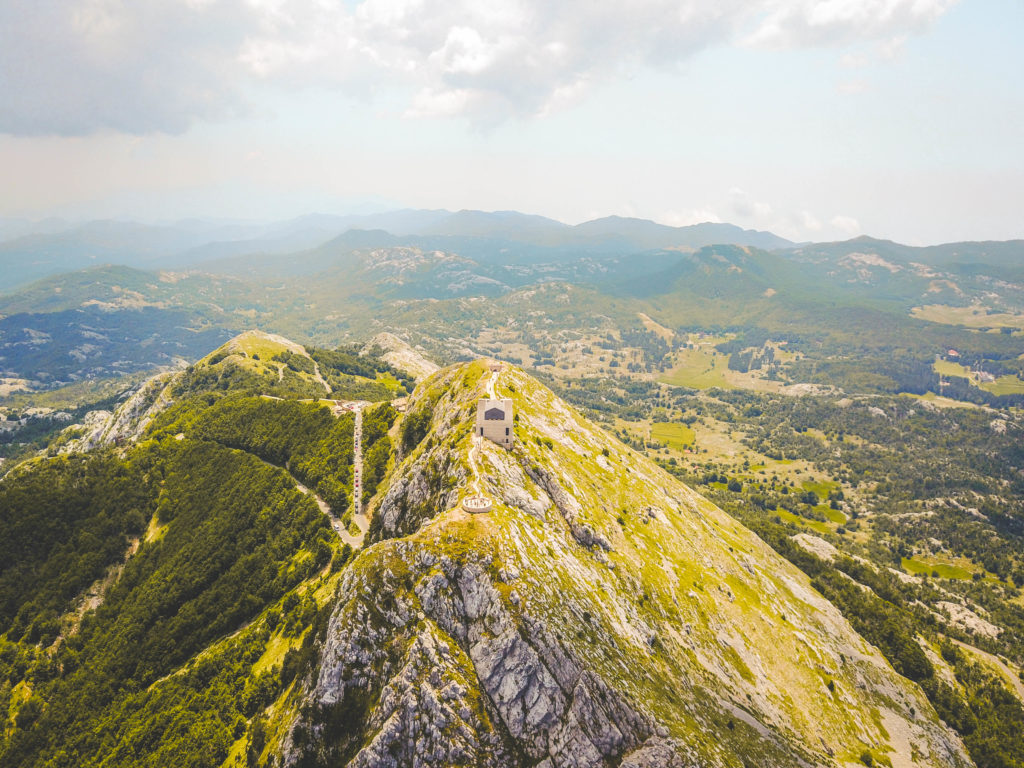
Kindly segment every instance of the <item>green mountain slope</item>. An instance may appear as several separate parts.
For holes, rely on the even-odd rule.
[[[734,519],[590,422],[523,371],[507,366],[493,375],[483,360],[442,369],[419,383],[402,417],[386,401],[401,393],[399,373],[375,357],[301,347],[279,337],[249,332],[179,373],[165,376],[124,404],[92,450],[26,463],[0,481],[0,760],[3,766],[470,766],[819,766],[875,763],[896,766],[971,766],[958,736],[940,721],[922,690],[898,673],[792,565]],[[514,400],[516,444],[510,452],[472,435],[477,399],[489,394]],[[355,379],[387,395],[360,415],[363,488],[355,488],[356,417],[324,398]],[[355,492],[369,509],[373,522],[360,551],[348,507]],[[471,491],[492,499],[491,511],[471,516],[460,505]]]
[[[152,378],[89,436],[64,444],[70,455],[24,462],[0,482],[0,764],[5,766],[80,765],[216,765],[254,743],[250,730],[290,687],[303,646],[351,551],[346,511],[352,492],[355,416],[306,393],[332,388],[325,377],[361,381],[361,391],[402,392],[397,373],[382,361],[338,351],[312,350],[325,362],[322,370],[305,349],[279,337],[247,332],[182,372]],[[387,431],[396,415],[388,402],[363,407],[364,494],[371,495],[390,457]]]
[[[443,370],[418,388],[403,429],[406,452],[381,500],[370,537],[377,539],[347,570],[325,636],[319,668],[308,676],[305,708],[283,744],[286,764],[303,765],[637,765],[830,765],[856,762],[867,752],[894,765],[970,765],[957,737],[942,725],[920,690],[899,675],[813,590],[804,576],[731,518],[585,420],[520,370],[509,369],[497,376],[496,393],[515,402],[517,446],[509,453],[485,441],[472,453],[475,400],[485,394],[485,368],[480,362]],[[458,506],[475,480],[495,504],[489,513],[470,516]]]

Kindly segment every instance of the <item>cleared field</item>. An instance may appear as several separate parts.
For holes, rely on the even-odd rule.
[[[976,306],[966,307],[957,307],[946,305],[928,305],[914,308],[911,311],[912,316],[932,322],[951,325],[959,325],[976,328],[987,327],[995,328],[1000,327],[1007,327],[1017,329],[1024,329],[1024,315],[1005,313],[999,313],[989,314],[986,308]]]
[[[838,525],[842,525],[846,523],[847,519],[846,515],[841,511],[833,509],[827,505],[819,505],[813,508],[817,512],[825,516],[827,520]]]
[[[681,451],[693,444],[695,437],[695,431],[683,423],[657,422],[651,425],[651,439],[659,442],[677,451]]]
[[[959,401],[929,392],[924,395],[919,395],[911,393],[900,393],[898,397],[916,399],[928,401],[938,407],[943,408],[981,408],[982,406],[964,401]]]
[[[726,389],[737,388],[727,380],[728,366],[728,356],[699,349],[683,349],[676,354],[676,366],[658,379],[664,383],[696,389],[709,389],[715,387]]]
[[[939,374],[943,376],[947,376],[965,378],[970,378],[971,372],[969,368],[961,364],[946,360],[936,360],[933,364],[933,369]]]
[[[981,384],[980,388],[995,395],[1024,394],[1024,382],[1016,376],[1010,375],[1005,375],[998,378],[993,382],[986,382]]]
[[[671,344],[675,336],[675,332],[670,329],[663,326],[646,314],[641,312],[637,314],[646,329],[660,336],[662,339]]]
[[[964,567],[932,557],[916,557],[914,558],[903,558],[901,562],[903,569],[909,573],[929,575],[937,573],[940,578],[968,580],[972,578],[974,572]]]
[[[994,381],[980,382],[978,376],[966,366],[946,360],[938,360],[933,363],[933,369],[942,376],[966,378],[981,389],[996,395],[1024,394],[1024,381],[1013,375],[1004,375],[999,377]]]
[[[806,480],[801,483],[801,486],[804,491],[812,491],[817,494],[820,499],[827,499],[831,492],[839,489],[840,485],[834,481],[824,481]]]
[[[832,532],[827,524],[819,521],[809,520],[794,514],[784,509],[778,508],[775,513],[781,520],[804,527],[819,533],[828,533]]]

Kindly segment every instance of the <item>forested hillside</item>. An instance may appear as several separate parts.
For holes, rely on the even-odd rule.
[[[338,584],[374,583],[369,559],[349,571],[358,529],[352,519],[355,414],[339,403],[348,394],[378,400],[362,406],[363,503],[375,511],[369,540],[392,539],[400,550],[456,495],[471,462],[460,454],[468,437],[451,420],[468,411],[481,366],[453,369],[417,393],[404,417],[390,403],[414,385],[409,376],[353,347],[325,350],[262,334],[245,334],[160,384],[130,419],[119,405],[107,420],[126,425],[85,453],[64,436],[44,455],[15,466],[0,483],[0,709],[9,713],[0,733],[0,764],[13,766],[106,765],[270,765],[323,717],[355,737],[377,716],[373,699],[352,701],[353,709],[308,709],[310,676],[318,674]],[[972,760],[983,768],[1020,767],[1024,716],[1018,681],[1024,659],[1020,510],[1021,424],[1018,413],[909,397],[691,389],[652,381],[638,364],[632,378],[545,378],[624,441],[588,451],[577,446],[579,435],[548,422],[567,418],[559,404],[520,373],[504,391],[519,400],[517,458],[541,484],[536,490],[497,454],[488,460],[510,508],[479,522],[521,525],[519,514],[536,515],[549,493],[569,527],[542,551],[563,551],[563,568],[632,568],[625,551],[651,554],[659,507],[630,496],[634,472],[653,472],[627,445],[705,494],[790,562],[892,666],[959,736]],[[614,621],[595,623],[605,606],[579,594],[577,640],[627,653]],[[567,501],[547,466],[557,460],[574,484],[602,482],[611,460],[626,462],[620,490],[605,489],[584,505]],[[421,590],[386,556],[381,621],[396,622]],[[652,581],[620,609],[654,626],[681,605]],[[686,657],[669,650],[679,628],[670,623],[645,646],[675,675]],[[475,562],[479,553],[442,524],[431,547],[452,548],[453,564]],[[669,356],[673,347],[645,328],[622,337],[645,354]],[[884,764],[890,745],[861,737],[849,759]],[[724,360],[750,352],[752,336],[711,340]],[[684,603],[706,594],[713,571],[697,567]],[[837,667],[821,683],[833,696],[846,689]],[[746,749],[763,750],[742,727],[733,735]],[[765,343],[758,359],[770,361],[787,353]],[[779,621],[795,622],[792,606]],[[730,685],[748,685],[743,672]]]
[[[240,359],[218,352],[178,376],[168,387],[174,398],[133,444],[35,460],[22,464],[0,482],[0,710],[9,714],[0,725],[0,763],[7,766],[153,765],[217,766],[231,754],[244,763],[258,759],[264,713],[283,697],[308,652],[300,650],[332,592],[339,571],[351,555],[302,483],[330,502],[331,514],[343,516],[352,495],[353,414],[334,414],[330,402],[297,399],[310,385],[300,377],[272,398],[251,391],[289,383],[282,371],[267,375],[244,363],[266,339],[253,337],[241,340]],[[371,497],[392,455],[387,432],[397,415],[388,402],[368,409],[364,418],[365,494]],[[397,379],[380,386],[374,363],[339,351],[327,364],[367,391],[393,392]]]

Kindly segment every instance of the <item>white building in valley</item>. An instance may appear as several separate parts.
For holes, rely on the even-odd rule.
[[[485,399],[478,400],[476,423],[476,434],[486,438],[508,449],[512,447],[514,438],[513,427],[513,404],[511,399]]]

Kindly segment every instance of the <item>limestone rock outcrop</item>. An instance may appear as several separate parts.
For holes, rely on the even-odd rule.
[[[419,386],[408,408],[414,420],[430,414],[429,427],[404,446],[382,494],[368,543],[347,569],[319,646],[320,664],[299,686],[297,708],[282,749],[286,765],[417,766],[505,766],[537,768],[687,768],[719,766],[840,766],[854,763],[866,748],[887,756],[893,766],[967,767],[971,764],[957,736],[940,722],[921,690],[895,672],[800,572],[726,514],[586,420],[521,371],[508,367],[495,385],[499,395],[516,399],[516,445],[511,452],[481,440],[470,463],[472,413],[477,398],[484,396],[485,365],[476,362],[440,371]],[[495,504],[489,513],[470,516],[458,506],[472,479]]]

